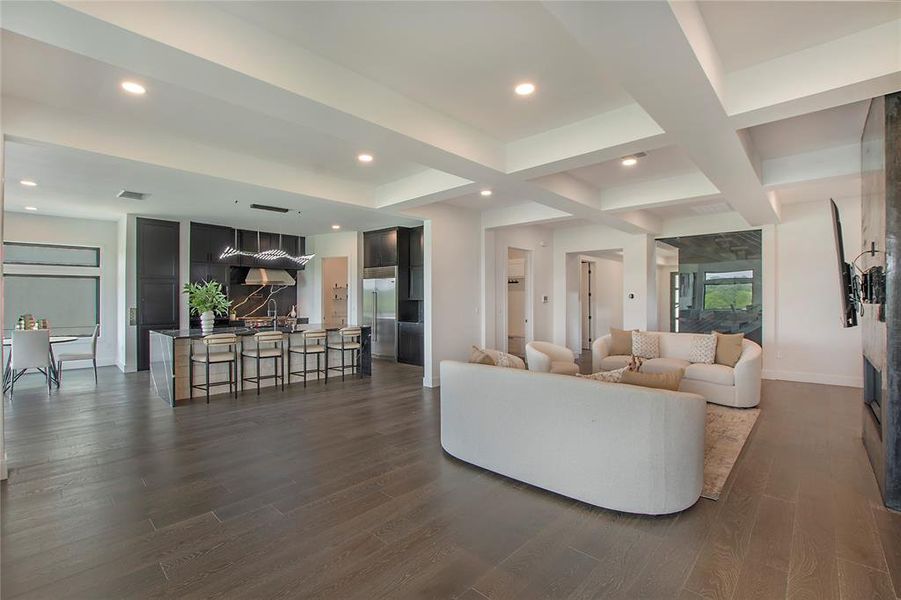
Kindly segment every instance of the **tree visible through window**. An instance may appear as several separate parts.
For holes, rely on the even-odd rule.
[[[705,272],[704,297],[704,310],[744,310],[753,304],[753,281],[754,273],[753,270],[718,272]]]

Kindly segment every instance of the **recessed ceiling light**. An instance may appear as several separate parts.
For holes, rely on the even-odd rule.
[[[37,186],[37,183],[31,180],[20,180],[20,184],[24,186],[31,187],[33,187]]]
[[[24,209],[28,211],[37,211],[37,208],[32,206],[25,206]]]
[[[480,191],[480,195],[484,197],[487,197],[492,195],[492,190],[488,189],[484,189]]]
[[[136,82],[132,81],[123,81],[121,84],[121,88],[125,91],[131,94],[136,95],[142,95],[146,93],[146,90],[144,86]]]
[[[527,96],[532,94],[536,91],[536,86],[530,82],[523,82],[516,85],[514,89],[516,94],[522,96]]]
[[[636,165],[638,161],[637,158],[630,156],[631,157],[626,157],[622,159],[621,164],[624,166],[632,166]]]
[[[335,224],[330,227],[334,230],[340,230],[341,228],[341,226],[337,224]]]
[[[358,161],[364,163],[369,163],[373,161],[373,157],[371,154],[363,153],[358,155]]]

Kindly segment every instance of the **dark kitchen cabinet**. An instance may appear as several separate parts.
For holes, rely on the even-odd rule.
[[[381,230],[364,233],[364,268],[394,266],[398,266],[398,228]]]
[[[397,357],[398,362],[422,366],[423,364],[423,323],[415,322],[397,322],[398,331],[397,340],[398,340]]]
[[[227,264],[234,263],[236,257],[222,257],[222,254],[227,247],[234,245],[235,234],[233,229],[220,226],[196,223],[191,223],[190,234],[190,258],[192,262],[214,262]]]
[[[199,262],[192,261],[190,268],[190,281],[194,283],[205,281],[216,281],[223,285],[224,291],[227,287],[229,282],[229,265],[219,263]]]
[[[410,229],[410,248],[409,252],[410,256],[410,267],[422,267],[424,264],[424,228],[421,226]]]

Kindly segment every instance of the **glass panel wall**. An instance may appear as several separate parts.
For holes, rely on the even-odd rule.
[[[670,275],[670,331],[708,333],[715,330],[724,333],[744,333],[746,338],[762,343],[762,258],[760,230],[746,231],[662,239],[658,240],[678,249],[678,270]]]

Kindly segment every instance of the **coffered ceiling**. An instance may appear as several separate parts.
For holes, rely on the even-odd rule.
[[[361,227],[407,218],[413,209],[439,202],[490,215],[492,222],[514,223],[542,216],[556,223],[602,223],[625,231],[657,233],[667,220],[718,210],[733,212],[751,226],[778,221],[780,198],[803,201],[805,191],[853,177],[855,149],[868,98],[901,89],[901,15],[898,3],[746,2],[379,2],[6,2],[0,3],[3,131],[8,140],[39,150],[12,153],[11,165],[24,171],[50,147],[58,173],[71,173],[86,161],[116,161],[207,178],[216,185],[192,186],[191,214],[219,215],[242,193],[277,194],[282,201],[321,211],[325,228],[329,209]],[[72,191],[81,213],[107,210],[106,201]],[[124,79],[142,83],[148,92],[141,97],[126,95],[119,86]],[[534,94],[519,97],[512,88],[523,81],[535,84]],[[73,204],[48,202],[47,210],[66,215]],[[129,187],[128,178],[142,169],[122,169],[117,185]],[[620,161],[639,152],[647,155],[628,168]],[[6,185],[14,211],[21,191]],[[357,161],[362,152],[375,157],[368,164]]]

